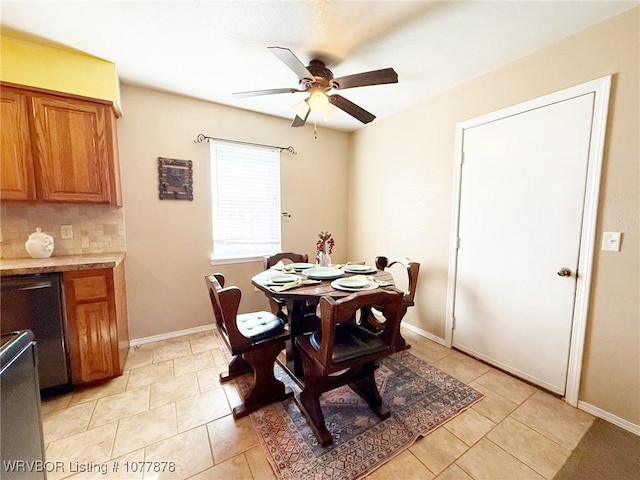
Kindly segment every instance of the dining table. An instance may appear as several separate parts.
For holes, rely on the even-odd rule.
[[[334,298],[345,297],[360,291],[391,287],[396,286],[391,273],[370,267],[369,271],[364,270],[364,266],[355,271],[351,270],[349,264],[341,266],[318,267],[297,271],[285,266],[284,269],[272,268],[259,273],[251,278],[252,285],[265,294],[269,299],[286,305],[289,331],[289,339],[286,345],[286,360],[278,362],[298,384],[303,385],[303,369],[300,355],[295,343],[295,338],[305,333],[305,316],[314,311],[321,298],[327,296]],[[341,282],[347,284],[360,279],[366,280],[368,285],[363,288],[351,288],[342,286]],[[291,281],[281,283],[273,281],[288,276]],[[292,276],[298,277],[294,281]],[[350,281],[344,280],[351,277]]]

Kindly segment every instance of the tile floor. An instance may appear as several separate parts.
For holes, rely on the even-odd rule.
[[[213,335],[207,332],[139,346],[130,350],[124,374],[102,385],[75,391],[43,402],[42,409],[47,461],[50,469],[48,480],[120,478],[127,479],[185,478],[202,479],[275,479],[274,475],[261,448],[249,418],[234,421],[230,409],[241,401],[233,384],[219,385],[218,374],[226,369],[225,359]],[[483,400],[417,442],[407,450],[368,476],[368,480],[395,479],[552,479],[595,418],[571,407],[555,397],[456,351],[448,349],[404,329],[403,333],[412,346],[411,352],[485,394]],[[164,473],[139,471],[137,462],[175,462],[150,464],[165,469]]]

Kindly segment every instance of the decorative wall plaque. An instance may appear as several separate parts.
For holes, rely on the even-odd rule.
[[[193,188],[192,161],[188,160],[181,160],[159,157],[158,158],[159,197],[159,199],[193,200]]]

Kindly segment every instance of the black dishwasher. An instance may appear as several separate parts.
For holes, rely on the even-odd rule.
[[[39,385],[43,396],[69,391],[71,387],[64,330],[64,320],[61,277],[60,273],[48,273],[46,274],[7,276],[0,279],[0,333],[5,334],[20,330],[31,330],[36,338],[39,364]]]

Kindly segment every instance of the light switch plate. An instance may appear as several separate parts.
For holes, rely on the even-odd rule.
[[[602,248],[600,248],[604,251],[610,251],[619,252],[621,244],[621,232],[603,232]]]

